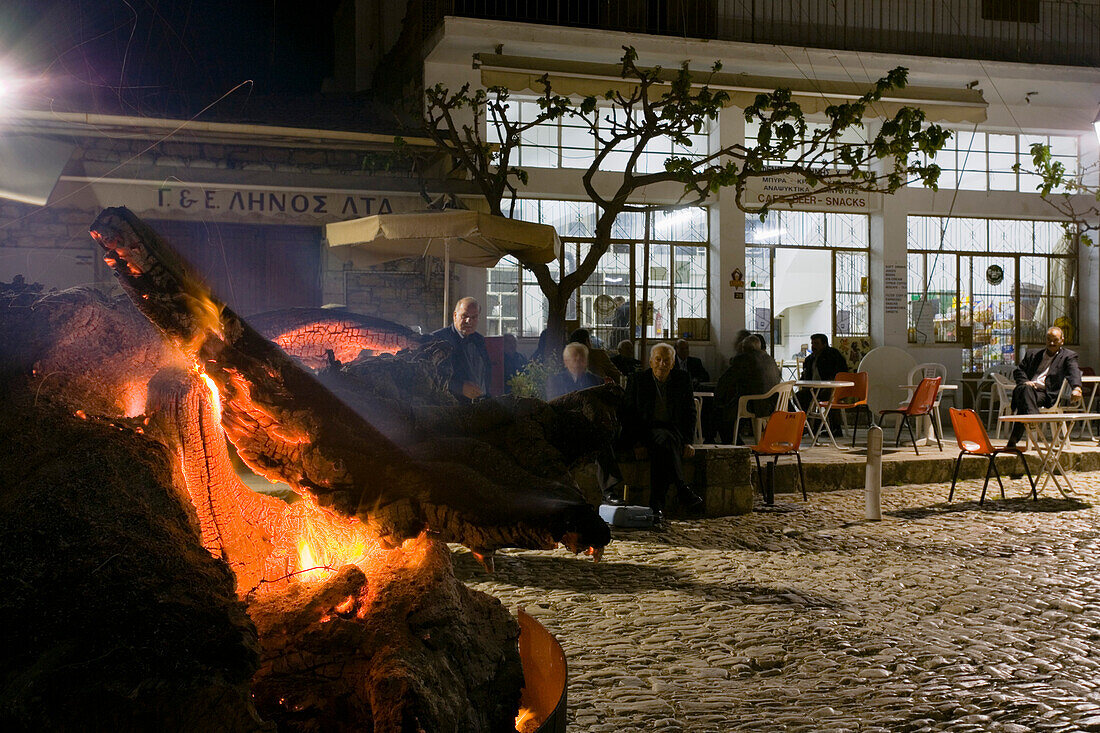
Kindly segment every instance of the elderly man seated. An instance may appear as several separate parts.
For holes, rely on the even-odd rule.
[[[562,357],[566,369],[549,377],[547,381],[546,390],[547,399],[552,400],[563,395],[604,384],[604,380],[588,370],[588,348],[581,343],[571,342],[565,345]],[[605,503],[612,504],[619,504],[623,503],[618,494],[617,488],[623,481],[622,472],[614,455],[613,440],[606,445],[601,447],[596,459],[597,477]]]
[[[1012,406],[1016,414],[1037,414],[1040,408],[1053,406],[1064,383],[1067,379],[1072,389],[1071,395],[1074,400],[1080,400],[1082,395],[1082,382],[1077,353],[1064,347],[1064,335],[1062,329],[1053,326],[1046,332],[1046,348],[1028,351],[1013,373],[1016,384],[1012,394]],[[1015,447],[1017,442],[1022,438],[1025,427],[1022,423],[1014,423],[1006,447]]]
[[[650,463],[650,505],[657,523],[662,522],[666,494],[670,484],[676,488],[681,504],[691,511],[703,510],[703,501],[688,485],[684,478],[682,460],[695,454],[691,443],[695,422],[695,409],[690,375],[683,369],[674,369],[676,357],[673,347],[665,343],[658,343],[650,351],[650,368],[636,373],[631,377],[627,387],[623,424],[629,440],[640,460],[648,456]]]
[[[780,382],[778,367],[769,354],[760,349],[758,340],[752,334],[741,340],[737,345],[738,354],[731,359],[729,368],[722,374],[715,388],[715,403],[719,412],[717,431],[723,443],[737,443],[741,437],[733,434],[740,398],[746,395],[763,394]],[[755,417],[768,417],[776,408],[776,400],[773,396],[767,400],[749,400],[749,406]]]

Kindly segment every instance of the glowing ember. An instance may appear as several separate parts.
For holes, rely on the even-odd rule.
[[[209,389],[211,397],[211,405],[215,415],[215,419],[220,422],[221,416],[221,404],[220,391],[212,378],[204,372],[199,375]]]

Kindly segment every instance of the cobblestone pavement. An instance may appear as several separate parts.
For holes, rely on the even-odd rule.
[[[496,596],[511,608],[523,606],[561,640],[569,660],[570,731],[823,731],[1100,731],[1100,494],[1100,473],[1075,475],[1079,498],[1024,500],[1024,481],[1006,482],[1009,500],[996,499],[979,508],[980,481],[961,482],[952,505],[946,503],[947,485],[890,487],[883,490],[883,522],[864,522],[863,489],[813,494],[807,504],[789,494],[747,516],[670,523],[665,531],[617,531],[600,565],[564,552],[511,551],[498,555],[495,575],[485,575],[467,553],[455,554],[456,572],[471,586]]]

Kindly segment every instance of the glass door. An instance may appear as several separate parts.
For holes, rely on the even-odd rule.
[[[1010,364],[1016,362],[1016,316],[1017,256],[989,256],[965,255],[960,257],[960,279],[963,300],[960,317],[960,340],[963,346],[963,372],[983,372],[998,364]]]

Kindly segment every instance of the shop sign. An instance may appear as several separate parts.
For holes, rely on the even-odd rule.
[[[124,181],[63,176],[50,199],[51,204],[98,209],[113,206],[125,206],[140,215],[158,218],[226,221],[243,220],[247,221],[268,220],[272,223],[300,223],[317,224],[388,213],[423,209],[423,202],[416,196],[397,196],[369,191],[267,186],[240,186],[193,183]]]
[[[816,211],[866,213],[880,208],[881,194],[845,189],[821,192],[808,184],[802,176],[792,173],[777,173],[751,178],[747,181],[743,196],[743,202],[746,206],[751,207],[768,204],[777,209],[792,209]],[[791,203],[776,202],[777,198],[791,195],[803,195],[798,201]]]

